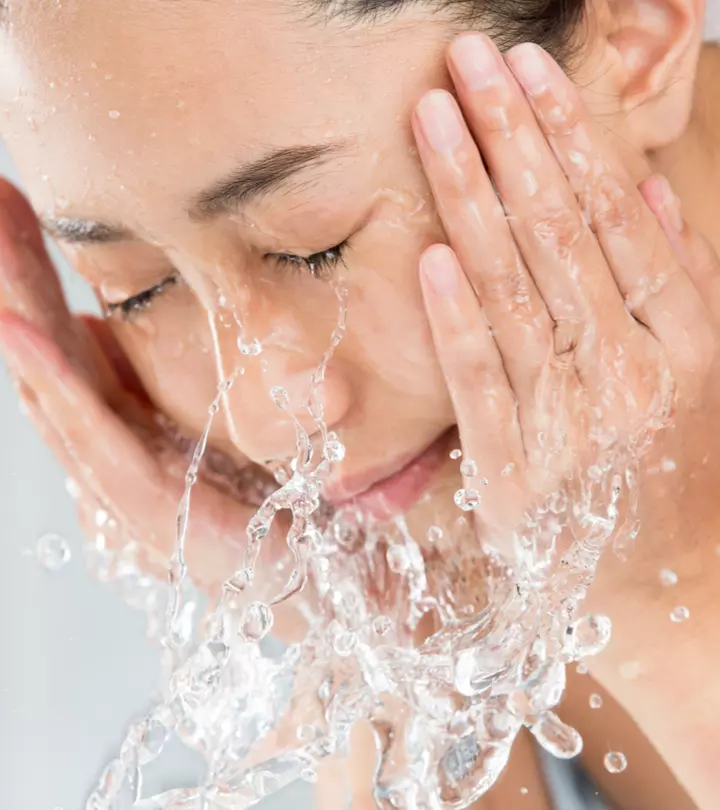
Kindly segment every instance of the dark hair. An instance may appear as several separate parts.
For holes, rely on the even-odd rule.
[[[563,63],[567,64],[581,41],[580,26],[588,6],[586,0],[312,0],[318,9],[333,16],[345,16],[354,21],[378,21],[387,16],[397,14],[411,6],[428,5],[462,28],[480,27],[491,36],[503,51],[515,45],[529,40],[544,47]]]

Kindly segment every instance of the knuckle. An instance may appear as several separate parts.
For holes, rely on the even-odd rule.
[[[565,255],[582,239],[586,232],[585,226],[578,213],[564,208],[544,212],[540,215],[528,219],[527,226],[532,237],[547,249],[553,250],[561,257]]]
[[[590,188],[579,195],[581,206],[593,228],[607,232],[623,232],[639,222],[642,210],[639,200],[632,195],[626,193],[611,176],[605,175],[596,183],[592,184]]]
[[[484,303],[498,304],[503,305],[512,311],[526,308],[530,301],[530,291],[529,280],[525,271],[519,260],[509,261],[502,259],[498,259],[483,268],[481,279],[481,296]]]

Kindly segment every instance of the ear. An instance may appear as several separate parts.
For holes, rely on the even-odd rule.
[[[596,21],[603,44],[601,61],[608,75],[599,81],[604,92],[610,91],[617,101],[616,113],[624,135],[636,148],[646,152],[664,146],[680,137],[687,126],[692,109],[694,81],[703,32],[705,0],[605,0],[598,4]]]

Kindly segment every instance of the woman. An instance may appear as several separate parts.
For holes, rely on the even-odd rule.
[[[589,460],[599,442],[587,439],[587,413],[599,413],[596,429],[616,431],[607,446],[625,446],[640,425],[655,435],[674,397],[673,429],[659,432],[643,468],[642,535],[630,566],[606,557],[590,600],[616,619],[612,646],[589,666],[606,704],[603,714],[586,712],[588,687],[571,682],[564,713],[583,733],[588,766],[618,807],[714,807],[720,700],[713,682],[718,656],[716,621],[717,442],[712,422],[720,390],[717,356],[719,268],[711,248],[690,229],[660,169],[680,192],[687,220],[716,240],[713,170],[718,140],[718,50],[701,46],[703,9],[700,0],[619,0],[613,3],[359,0],[355,2],[91,0],[53,5],[9,0],[2,42],[3,132],[46,227],[97,292],[107,316],[103,322],[71,318],[29,208],[7,184],[2,186],[3,348],[30,413],[82,492],[81,513],[91,532],[97,508],[111,513],[118,544],[129,535],[143,540],[150,567],[170,554],[175,508],[183,492],[186,452],[177,434],[199,437],[219,381],[244,368],[222,400],[210,439],[219,460],[195,489],[186,558],[194,580],[211,591],[238,567],[237,529],[250,515],[227,482],[227,468],[272,470],[295,452],[295,418],[312,434],[317,426],[304,406],[337,320],[337,286],[347,288],[348,326],[325,371],[322,420],[346,448],[325,485],[324,500],[337,510],[351,505],[381,521],[402,513],[413,536],[423,539],[429,524],[443,529],[443,543],[423,547],[430,575],[440,581],[480,540],[499,548],[526,511],[563,485],[577,459]],[[549,807],[533,754],[524,738],[488,805]],[[602,771],[601,760],[613,735],[633,766],[614,778]],[[463,547],[455,532],[459,503],[472,509],[478,536]],[[480,470],[465,468],[465,482],[448,452],[459,445]],[[467,28],[485,30],[509,53],[505,62],[485,35],[454,37]],[[678,573],[678,587],[663,590],[657,572],[664,567]],[[667,614],[688,605],[692,620],[674,628]],[[522,42],[540,43],[568,68],[573,85],[543,51]],[[357,777],[357,807],[369,801],[365,779]],[[486,477],[489,497],[478,498],[476,476]],[[287,406],[269,395],[278,385],[287,389]]]

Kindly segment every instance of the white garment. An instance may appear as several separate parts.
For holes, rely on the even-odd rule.
[[[720,0],[707,0],[705,35],[705,41],[711,41],[720,42]]]

